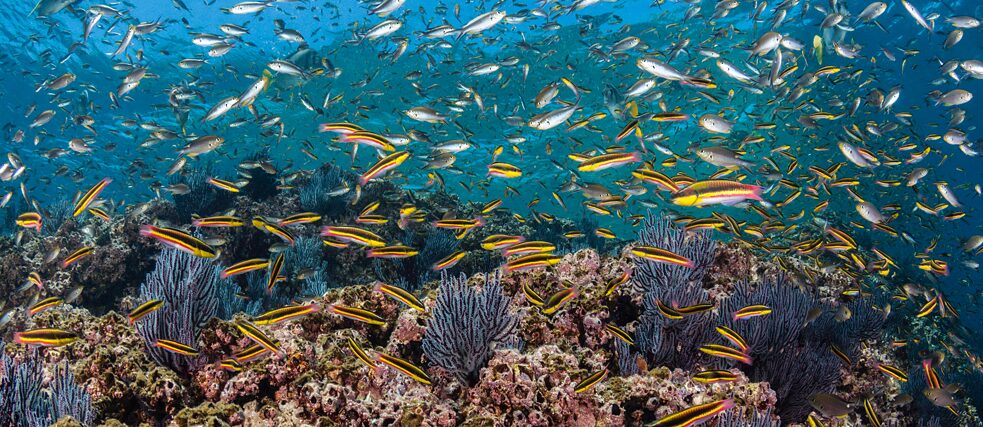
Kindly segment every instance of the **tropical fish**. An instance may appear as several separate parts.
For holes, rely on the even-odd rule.
[[[216,251],[207,244],[185,232],[175,229],[170,228],[156,227],[152,225],[143,225],[140,229],[140,235],[146,237],[151,237],[156,239],[165,245],[196,256],[204,258],[212,258],[216,256]]]
[[[726,399],[693,406],[667,416],[656,421],[652,426],[692,426],[699,425],[736,406],[733,400]]]
[[[15,332],[13,339],[15,343],[35,346],[54,347],[58,347],[70,344],[80,339],[75,333],[59,329],[49,328],[40,328],[21,332]]]
[[[723,180],[708,180],[704,181],[698,181],[674,193],[670,199],[676,205],[701,207],[716,204],[733,205],[750,199],[761,201],[762,187]]]

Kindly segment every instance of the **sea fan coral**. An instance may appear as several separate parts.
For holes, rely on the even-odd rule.
[[[191,221],[191,216],[195,214],[205,216],[228,207],[232,200],[230,193],[218,190],[206,182],[211,173],[210,167],[202,170],[195,170],[186,175],[181,179],[172,179],[170,183],[187,185],[189,191],[184,194],[175,193],[173,197],[175,206],[178,216],[177,220],[183,222]]]
[[[638,346],[647,355],[649,360],[658,365],[686,368],[692,367],[701,359],[698,347],[708,340],[712,331],[713,317],[706,313],[698,313],[677,320],[666,318],[658,308],[658,304],[680,307],[709,302],[709,296],[700,284],[713,261],[716,242],[705,233],[685,233],[675,228],[668,216],[656,219],[650,218],[645,220],[639,233],[638,244],[664,249],[688,258],[694,263],[691,267],[637,260],[633,278],[634,286],[643,292],[644,312],[640,318],[636,333]]]
[[[348,186],[352,181],[351,177],[346,175],[338,166],[328,164],[313,172],[308,181],[299,187],[299,196],[301,207],[306,210],[320,213],[329,216],[336,216],[345,212],[346,194],[333,195],[334,190]]]
[[[159,365],[168,367],[180,374],[187,374],[201,363],[197,358],[178,354],[157,346],[157,340],[166,339],[194,347],[203,327],[207,321],[219,314],[220,293],[218,288],[232,285],[220,279],[217,268],[209,261],[180,251],[167,249],[158,255],[156,265],[140,288],[140,301],[147,301],[155,299],[163,300],[164,304],[161,308],[151,313],[137,323],[137,330],[144,339],[149,354]]]
[[[56,421],[69,416],[84,425],[91,425],[95,421],[96,413],[92,405],[92,398],[85,389],[76,383],[67,363],[63,365],[56,365],[54,372],[54,378],[51,384],[51,422]]]
[[[634,276],[634,285],[645,292],[656,291],[660,289],[676,289],[694,287],[699,287],[708,269],[712,265],[717,244],[706,232],[685,232],[676,228],[670,218],[666,216],[654,217],[650,215],[642,224],[638,234],[638,244],[657,247],[678,254],[692,261],[693,265],[689,267],[665,263],[658,263],[641,260],[637,261]]]
[[[850,303],[852,315],[849,319],[835,319],[834,310],[824,306],[814,297],[794,287],[781,276],[753,285],[746,282],[737,284],[731,296],[721,303],[719,323],[725,325],[738,332],[749,344],[748,354],[753,358],[753,365],[741,367],[752,381],[767,381],[778,397],[778,413],[785,422],[800,421],[812,410],[807,399],[815,393],[831,391],[839,381],[842,362],[831,349],[833,345],[847,354],[852,354],[860,339],[872,338],[879,330],[883,317],[869,301],[861,300]],[[741,308],[760,303],[773,309],[772,313],[764,316],[735,320],[734,313]],[[821,310],[822,314],[812,322],[808,322],[811,310]]]
[[[491,357],[494,343],[507,340],[514,332],[519,320],[509,306],[510,298],[504,295],[500,283],[500,275],[485,275],[485,282],[480,291],[469,285],[464,274],[456,278],[443,272],[437,300],[422,343],[423,351],[431,363],[444,369],[458,377],[461,381],[472,383],[477,380],[476,374]]]
[[[70,417],[84,426],[92,425],[96,417],[89,393],[77,383],[67,364],[54,366],[51,383],[47,389],[43,388],[44,376],[44,369],[40,360],[33,354],[20,361],[15,360],[4,352],[4,345],[0,342],[0,375],[0,425],[11,426],[44,427],[52,424],[56,421],[66,417]]]
[[[810,309],[817,304],[814,298],[789,285],[781,277],[767,280],[755,286],[747,282],[742,282],[737,285],[729,298],[725,299],[720,306],[720,319],[721,323],[738,332],[749,344],[748,353],[754,356],[779,352],[793,342],[799,335],[806,321]],[[758,304],[767,306],[774,311],[770,315],[744,319],[735,319],[734,313],[745,307]]]
[[[42,398],[43,368],[40,362],[33,357],[28,357],[18,362],[4,352],[2,356],[2,378],[0,378],[0,424],[7,426],[20,425],[30,425],[31,420],[41,421],[45,419],[48,411],[47,402]],[[0,352],[4,351],[2,346]]]
[[[719,421],[716,425],[718,427],[780,427],[782,422],[773,416],[770,411],[743,411],[733,410],[728,413],[720,416]]]

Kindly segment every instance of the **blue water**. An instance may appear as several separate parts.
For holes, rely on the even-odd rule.
[[[770,3],[756,23],[748,18],[755,5],[745,1],[725,17],[710,21],[715,2],[701,1],[702,14],[684,21],[688,3],[604,2],[550,20],[530,15],[521,23],[502,22],[478,37],[426,39],[418,33],[446,22],[456,27],[493,8],[515,14],[538,6],[511,1],[462,3],[457,17],[454,2],[407,2],[396,14],[403,28],[379,40],[355,42],[357,34],[385,19],[367,13],[367,5],[356,2],[281,2],[256,15],[229,15],[218,10],[235,2],[184,0],[189,10],[177,9],[171,2],[146,0],[110,4],[125,15],[103,18],[86,43],[80,45],[85,8],[96,3],[84,1],[51,17],[38,19],[27,2],[11,2],[2,8],[0,102],[6,151],[17,154],[28,168],[21,178],[0,185],[21,199],[20,183],[42,208],[66,201],[106,176],[115,180],[101,197],[133,204],[170,195],[153,189],[173,182],[165,173],[187,141],[176,139],[142,147],[150,132],[122,125],[123,119],[151,122],[184,135],[220,135],[227,141],[219,150],[189,161],[184,171],[209,169],[214,176],[235,180],[237,164],[258,154],[270,159],[282,177],[331,162],[360,174],[378,159],[364,146],[353,161],[347,144],[332,141],[333,135],[316,131],[319,123],[350,122],[379,133],[425,132],[434,143],[467,138],[475,147],[458,155],[453,170],[438,170],[451,194],[480,204],[505,195],[507,185],[519,191],[504,198],[504,206],[526,218],[542,212],[576,221],[588,215],[627,242],[635,237],[629,216],[655,211],[707,218],[715,210],[755,225],[763,219],[743,206],[675,207],[664,192],[630,197],[621,215],[599,216],[585,209],[580,192],[560,193],[567,208],[558,205],[551,194],[576,174],[580,183],[599,183],[620,195],[616,181],[628,181],[634,165],[597,172],[579,172],[568,156],[623,144],[629,152],[643,149],[633,135],[617,143],[613,138],[631,119],[609,116],[591,123],[596,129],[567,131],[567,123],[546,131],[507,124],[506,116],[525,119],[561,105],[555,102],[537,111],[532,101],[541,88],[564,77],[583,90],[573,122],[606,110],[602,93],[608,84],[622,94],[639,78],[654,78],[634,65],[644,53],[664,55],[685,40],[690,44],[670,64],[694,74],[706,70],[719,87],[703,90],[720,102],[702,98],[697,89],[655,78],[668,110],[690,115],[681,123],[642,123],[644,134],[665,133],[664,145],[683,158],[673,167],[659,165],[668,157],[646,142],[644,158],[669,177],[681,172],[702,181],[718,170],[687,151],[692,145],[723,145],[737,150],[746,135],[765,135],[765,141],[742,146],[753,166],[728,176],[770,188],[776,183],[759,170],[769,156],[784,171],[790,160],[771,151],[786,144],[800,167],[784,177],[805,187],[817,184],[806,168],[846,162],[836,177],[859,177],[858,193],[877,206],[900,205],[890,226],[911,236],[914,244],[875,230],[855,210],[855,202],[842,187],[813,200],[803,196],[773,213],[782,223],[816,231],[815,218],[827,219],[859,240],[867,263],[878,259],[868,249],[880,248],[898,263],[884,279],[865,282],[872,291],[890,296],[905,282],[940,290],[963,315],[957,334],[980,350],[978,294],[981,272],[963,263],[981,259],[960,249],[963,240],[983,232],[979,219],[983,201],[975,187],[983,183],[981,161],[940,140],[928,139],[947,132],[950,109],[927,98],[932,90],[966,89],[977,97],[963,105],[968,146],[978,151],[982,82],[957,69],[958,82],[940,73],[940,61],[983,59],[983,32],[967,28],[963,40],[950,50],[941,47],[951,27],[944,19],[956,15],[983,16],[979,2],[912,1],[922,15],[939,14],[932,33],[920,27],[898,2],[892,1],[876,27],[849,20],[846,41],[862,46],[859,59],[845,59],[826,48],[822,65],[841,66],[837,85],[824,76],[795,103],[765,87],[759,95],[745,89],[697,52],[700,47],[713,49],[748,73],[746,48],[770,27],[775,5]],[[284,127],[263,128],[241,107],[212,122],[200,122],[206,111],[222,98],[237,95],[262,74],[269,61],[290,57],[300,45],[275,37],[275,18],[303,35],[309,47],[342,71],[339,77],[315,76],[306,81],[274,73],[272,86],[255,101],[258,112],[280,117]],[[785,50],[785,60],[799,66],[786,80],[789,88],[802,73],[818,69],[811,41],[820,31],[827,1],[794,5],[778,31],[807,45],[800,51]],[[835,145],[846,138],[844,126],[897,124],[899,128],[861,143],[885,162],[887,154],[903,163],[864,170],[849,163]],[[840,113],[875,88],[885,93],[900,86],[901,97],[888,112],[863,104],[855,116],[820,122],[815,129],[800,129],[797,120],[802,111]],[[419,191],[435,191],[422,167],[431,147],[417,140],[404,148],[415,156],[399,168],[398,184]],[[222,58],[207,58],[207,48],[190,43],[196,33],[222,34],[218,26],[231,23],[250,29]],[[963,206],[942,212],[965,211],[965,218],[949,221],[914,210],[916,200],[931,206],[944,202],[933,183],[947,181]],[[45,155],[54,149],[67,150],[68,139],[94,135],[70,121],[78,113],[92,116],[96,132],[90,154]],[[116,90],[127,72],[113,69],[120,63],[147,67],[150,74],[115,107],[107,94]],[[198,91],[183,129],[168,104],[168,91],[179,84]],[[695,122],[705,113],[720,114],[735,123],[734,132],[716,141]],[[111,57],[129,24],[157,21],[163,25],[157,32],[135,38],[123,56]],[[497,160],[522,167],[523,177],[510,180],[485,178],[494,149],[504,150]],[[592,44],[604,51],[628,35],[640,36],[644,45],[605,60],[589,53]],[[436,125],[409,120],[402,112],[416,106],[431,106],[454,121]],[[918,270],[918,257],[935,240],[938,244],[927,257],[949,262],[948,277]],[[930,170],[917,188],[877,186],[874,180],[902,180],[916,166]],[[485,76],[468,76],[466,65],[499,62],[512,55],[519,63]],[[460,113],[450,110],[451,99],[463,96],[459,84],[472,88],[483,97],[484,111],[469,102]],[[69,71],[78,78],[64,91],[35,90],[40,84]],[[27,128],[36,114],[48,108],[58,112],[53,121],[36,129]],[[344,97],[319,113],[303,108],[301,96],[320,107],[327,94]],[[209,64],[195,70],[179,69],[176,62],[188,58],[206,58]],[[398,37],[408,38],[407,50],[396,62],[390,61]],[[917,164],[904,164],[908,156],[930,146],[932,152]],[[789,189],[779,188],[764,197],[774,204],[790,194]],[[763,74],[769,72],[771,54],[751,61]],[[658,102],[639,101],[639,112],[660,112]],[[763,243],[777,246],[818,235],[805,235]],[[561,83],[558,99],[574,103],[572,92]],[[775,130],[755,131],[754,123],[777,122]],[[855,16],[867,4],[852,1],[845,7]],[[80,176],[52,176],[63,165]],[[831,202],[827,211],[812,213],[822,199]],[[911,113],[910,126],[895,118],[899,112]],[[26,132],[22,143],[9,142],[18,129]],[[504,139],[511,134],[527,141],[513,145]],[[307,142],[318,161],[301,153]],[[235,119],[247,119],[243,127],[227,127]],[[406,79],[412,70],[423,73],[419,80]],[[915,150],[899,151],[903,143],[917,145]],[[523,40],[540,52],[519,48]],[[778,256],[778,251],[759,251],[761,256]]]

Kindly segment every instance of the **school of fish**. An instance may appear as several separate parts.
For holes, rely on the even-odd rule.
[[[479,251],[500,251],[504,273],[547,268],[560,262],[555,243],[481,231],[489,216],[506,214],[515,223],[592,219],[599,227],[555,236],[566,241],[589,234],[622,243],[634,260],[693,267],[692,260],[663,248],[634,243],[635,228],[650,213],[667,214],[686,231],[708,230],[777,263],[805,287],[821,272],[840,271],[859,283],[853,295],[886,295],[885,316],[897,305],[917,307],[917,315],[965,318],[949,331],[948,357],[967,358],[982,372],[979,353],[979,259],[983,251],[981,184],[978,92],[983,78],[983,8],[972,1],[712,0],[663,1],[570,0],[324,2],[299,0],[114,2],[42,0],[28,12],[32,34],[10,29],[2,88],[6,160],[0,167],[0,207],[11,211],[14,247],[42,233],[54,203],[68,199],[78,226],[145,212],[152,201],[191,193],[189,187],[173,178],[208,169],[210,191],[238,193],[259,173],[274,176],[277,192],[291,193],[326,162],[354,173],[356,181],[328,191],[358,212],[343,223],[327,223],[315,212],[283,211],[279,217],[243,216],[234,211],[197,212],[180,224],[150,221],[137,231],[147,241],[217,262],[223,278],[247,274],[265,275],[268,292],[284,281],[282,246],[267,258],[229,259],[209,230],[251,226],[291,246],[307,224],[315,224],[326,247],[357,248],[367,258],[400,259],[418,256],[420,249],[381,237],[380,230],[428,224],[462,238],[474,233],[482,237],[480,248],[463,248],[431,266],[442,271]],[[391,321],[363,308],[298,302],[233,324],[255,344],[217,363],[230,372],[281,348],[263,327],[321,311],[376,326]],[[407,193],[445,192],[482,207],[476,216],[421,210],[410,196],[394,201],[368,198],[369,188],[391,182]],[[372,369],[387,366],[428,385],[434,381],[425,369],[398,355],[368,350],[350,338],[351,355]],[[730,399],[696,405],[655,422],[659,427],[703,424],[738,405]],[[19,290],[37,293],[24,309],[32,315],[77,300],[81,287],[65,295],[47,295],[43,277],[33,272]],[[881,425],[871,402],[845,402],[831,394],[814,396],[810,404],[830,420],[861,409],[871,425]],[[30,346],[65,346],[80,338],[70,330],[39,328],[13,332],[11,341]],[[731,345],[703,344],[702,353],[749,365],[748,344],[737,332],[720,325],[717,330]],[[935,371],[943,356],[925,356],[926,398],[955,413],[961,409]],[[583,295],[572,286],[548,296],[523,288],[527,301],[549,316]],[[413,310],[427,311],[418,294],[380,282],[374,289]],[[53,254],[66,270],[93,254],[97,239]],[[753,304],[731,315],[749,323],[783,309]],[[680,307],[658,303],[669,320],[716,308],[711,305]],[[133,325],[165,303],[150,299],[133,308],[126,318]],[[730,370],[706,370],[692,377],[703,384],[736,380]],[[183,355],[198,355],[196,343],[159,340],[156,346]],[[577,382],[575,392],[588,392],[609,375],[604,369]],[[902,381],[917,373],[879,364],[886,378]],[[608,324],[607,331],[632,346],[632,333]],[[632,279],[628,273],[609,282],[607,293]],[[808,425],[824,425],[812,415]]]

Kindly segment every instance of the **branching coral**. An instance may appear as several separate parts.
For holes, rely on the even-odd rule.
[[[155,267],[140,288],[140,301],[147,301],[157,299],[165,302],[161,308],[151,313],[137,323],[137,330],[144,339],[149,354],[159,365],[168,367],[180,374],[187,374],[201,363],[197,358],[178,354],[157,346],[157,340],[164,339],[195,347],[202,328],[207,321],[219,314],[219,288],[232,285],[219,277],[218,270],[210,261],[180,251],[167,249],[158,255]]]
[[[478,370],[483,367],[491,357],[494,343],[506,340],[513,334],[519,320],[509,306],[510,299],[502,293],[499,276],[486,275],[481,291],[469,286],[464,274],[456,278],[444,272],[442,276],[436,304],[432,312],[422,344],[424,353],[431,362],[458,377],[461,381],[472,383],[477,380]]]

